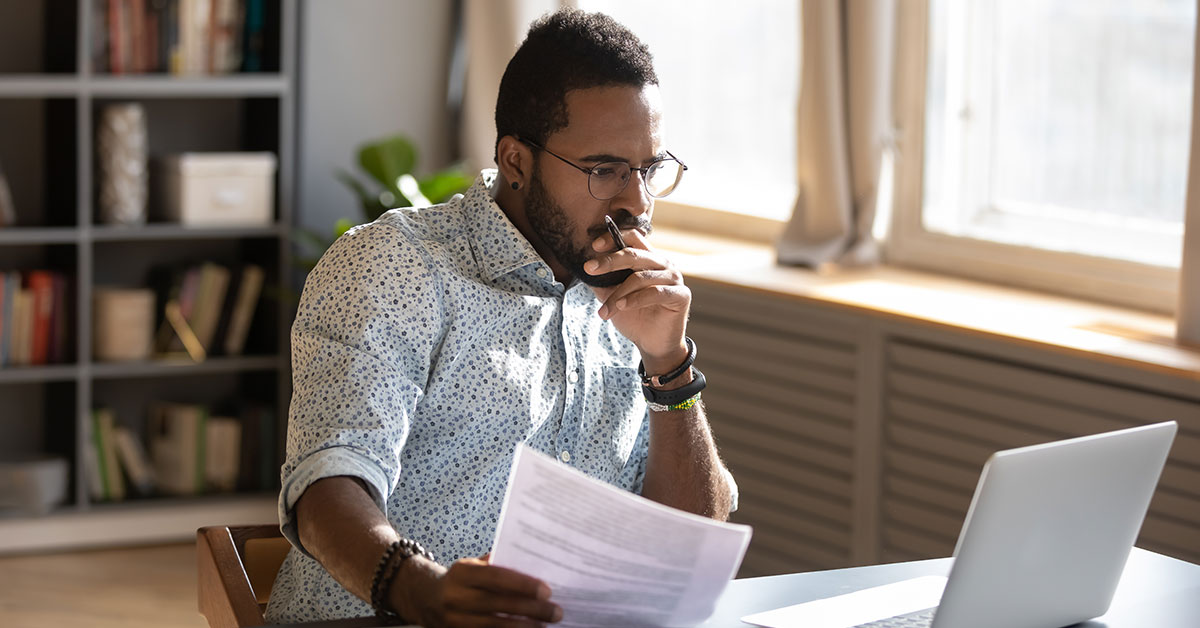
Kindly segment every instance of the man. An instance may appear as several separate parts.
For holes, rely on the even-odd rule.
[[[717,454],[698,398],[703,376],[690,368],[695,346],[684,336],[691,297],[680,273],[647,243],[654,197],[671,193],[684,168],[665,148],[657,83],[649,52],[629,31],[605,16],[565,9],[537,20],[505,71],[497,101],[497,171],[485,171],[465,195],[438,207],[394,211],[341,237],[308,278],[293,331],[294,390],[279,511],[284,531],[295,547],[280,570],[267,615],[274,622],[322,619],[388,612],[427,626],[536,625],[562,618],[547,585],[534,577],[487,563],[515,447],[521,441],[593,476],[662,503],[723,520],[735,504],[737,490]],[[628,248],[620,249],[605,227],[606,216],[615,222]],[[639,359],[649,384],[639,381]]]

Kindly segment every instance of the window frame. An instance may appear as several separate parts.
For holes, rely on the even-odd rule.
[[[895,118],[898,124],[895,203],[885,248],[885,259],[892,264],[1029,288],[1169,314],[1175,314],[1180,290],[1180,270],[1075,253],[1065,253],[928,231],[923,224],[925,111],[929,0],[916,0],[897,13],[896,76],[905,78],[895,82]],[[1198,183],[1194,170],[1189,168],[1188,199],[1189,210]],[[1197,230],[1196,211],[1187,211],[1184,220]],[[1200,104],[1194,99],[1192,104],[1194,121]],[[1184,260],[1197,258],[1185,251]],[[1197,129],[1193,128],[1193,154]],[[1194,89],[1200,67],[1193,77]]]

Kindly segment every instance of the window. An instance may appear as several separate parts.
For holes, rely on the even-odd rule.
[[[924,58],[907,66],[924,68],[924,93],[900,103],[905,144],[922,148],[902,154],[900,199],[889,249],[893,260],[1165,311],[1172,310],[1181,255],[1191,131],[1196,0],[929,0],[926,16],[901,18],[901,55],[920,55],[924,43]]]
[[[653,52],[663,96],[669,149],[690,167],[679,189],[660,205],[679,204],[713,208],[786,221],[796,195],[796,108],[799,74],[799,3],[770,0],[748,0],[732,3],[722,0],[676,0],[638,3],[618,0],[578,0],[577,5],[584,10],[605,12],[632,30]]]

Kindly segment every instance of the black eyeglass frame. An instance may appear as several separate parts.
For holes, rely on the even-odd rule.
[[[544,147],[535,142],[522,138],[518,140],[531,147],[545,152],[588,175],[588,193],[598,200],[608,200],[614,198],[626,189],[634,171],[639,172],[643,189],[653,198],[663,198],[673,192],[678,185],[683,175],[688,169],[687,165],[669,151],[664,151],[668,157],[656,160],[647,166],[639,167],[632,166],[625,162],[606,162],[590,168],[579,165]],[[601,198],[593,192],[591,184],[593,175],[596,169],[610,163],[619,163],[629,168],[631,177],[625,181],[624,185],[612,195],[606,198]],[[675,181],[665,194],[658,195],[653,194],[648,188],[647,175],[651,168],[664,161],[675,161],[681,167]]]

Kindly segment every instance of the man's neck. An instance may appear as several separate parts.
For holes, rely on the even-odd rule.
[[[562,264],[556,258],[542,239],[537,236],[530,223],[525,209],[523,197],[520,193],[512,189],[501,177],[497,182],[498,190],[495,195],[495,201],[502,211],[525,238],[550,268],[556,280],[565,285],[569,284],[573,277],[570,271]]]

